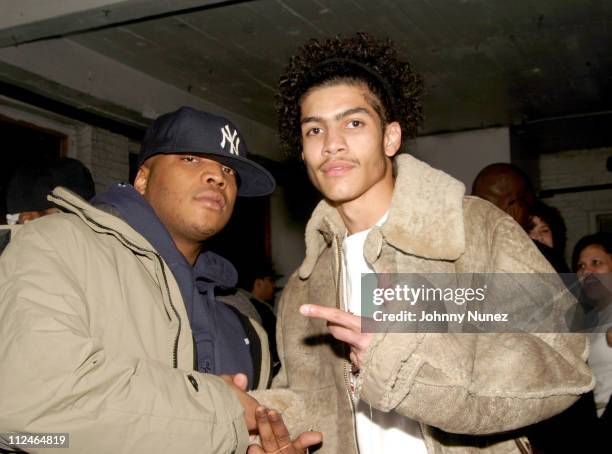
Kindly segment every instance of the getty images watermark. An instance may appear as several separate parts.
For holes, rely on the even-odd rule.
[[[362,332],[461,332],[495,333],[506,332],[530,332],[534,333],[606,331],[612,326],[612,322],[601,317],[601,308],[594,308],[580,296],[580,285],[574,274],[563,275],[534,273],[530,274],[504,273],[404,273],[400,274],[363,274],[361,288]]]

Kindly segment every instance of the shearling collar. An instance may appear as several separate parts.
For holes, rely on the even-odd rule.
[[[463,211],[463,197],[465,188],[463,184],[450,176],[407,154],[396,156],[397,174],[388,220],[381,226],[373,228],[369,235],[364,248],[366,256],[371,255],[373,250],[379,251],[383,240],[404,253],[430,259],[447,260],[453,261],[459,258],[465,250],[465,241]],[[299,270],[300,278],[305,279],[309,277],[322,251],[331,244],[333,238],[343,236],[346,230],[338,211],[323,199],[315,209],[307,225],[305,234],[306,248],[306,257]]]

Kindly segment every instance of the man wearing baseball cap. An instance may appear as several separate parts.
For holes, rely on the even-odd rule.
[[[0,448],[14,447],[15,438],[8,439],[7,432],[23,434],[67,434],[72,452],[103,453],[149,453],[175,451],[190,453],[246,452],[248,430],[254,430],[257,401],[237,387],[264,388],[269,381],[270,363],[263,327],[215,299],[215,288],[235,286],[237,272],[227,260],[204,249],[205,241],[223,228],[231,216],[236,196],[263,196],[275,190],[274,180],[266,170],[247,158],[246,142],[233,124],[224,118],[185,107],[158,118],[146,133],[139,156],[139,169],[133,185],[117,184],[88,203],[69,191],[58,187],[49,198],[64,212],[27,223],[10,243],[0,258],[0,402]]]

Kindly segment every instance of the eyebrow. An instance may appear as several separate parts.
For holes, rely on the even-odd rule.
[[[365,114],[371,117],[370,111],[363,107],[355,107],[339,113],[334,116],[334,120],[338,121],[346,117],[354,114],[361,113]],[[300,124],[303,124],[311,122],[319,122],[323,121],[323,118],[318,116],[308,116],[310,117],[305,117],[301,119]]]

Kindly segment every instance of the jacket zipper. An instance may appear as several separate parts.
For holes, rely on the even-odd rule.
[[[356,430],[356,416],[355,403],[353,399],[353,394],[351,388],[350,382],[351,364],[349,360],[345,358],[343,361],[343,372],[346,395],[349,401],[353,422],[353,439],[355,450],[355,452],[359,453],[359,449],[357,441]],[[337,277],[336,308],[342,310],[347,309],[342,307],[340,290],[341,290],[343,283],[343,267],[341,245],[339,238],[335,236],[336,247],[337,251],[337,264],[338,268]],[[346,343],[344,346],[345,357],[348,352]]]
[[[515,438],[515,443],[522,454],[529,454],[533,453],[533,451],[530,445],[522,440],[521,438]]]
[[[140,252],[144,255],[148,253],[153,253],[159,262],[161,268],[169,303],[178,321],[178,327],[176,336],[174,342],[172,360],[173,368],[178,368],[178,345],[182,326],[181,319],[175,306],[172,300],[162,259],[160,255],[155,252],[140,247],[129,240],[121,233],[115,230],[101,224],[95,221],[85,214],[81,209],[62,197],[55,194],[52,196],[69,205],[79,212],[85,219],[94,225],[104,230],[113,232],[132,248]],[[171,320],[170,316],[164,306],[167,317]]]
[[[162,273],[164,280],[164,284],[168,298],[169,303],[177,319],[178,323],[178,327],[176,335],[174,340],[172,362],[174,369],[178,368],[178,347],[182,324],[181,319],[175,306],[174,306],[170,292],[166,274],[163,262],[163,260],[160,255],[156,253],[155,255],[161,267]]]

